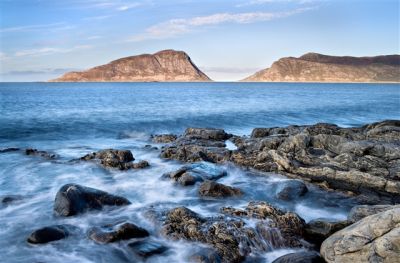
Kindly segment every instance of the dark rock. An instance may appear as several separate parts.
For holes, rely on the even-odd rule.
[[[223,130],[222,129],[204,128],[187,128],[185,132],[184,136],[198,139],[215,140],[226,140],[228,139],[232,136],[228,134]]]
[[[158,143],[170,143],[176,140],[177,138],[177,136],[172,134],[164,134],[160,135],[153,135],[151,138],[153,142]]]
[[[321,256],[317,252],[309,251],[305,251],[303,252],[299,252],[287,254],[280,257],[274,260],[273,263],[323,263],[325,262]]]
[[[279,199],[287,201],[294,200],[300,197],[305,195],[308,191],[308,189],[304,182],[300,180],[288,180],[283,182],[279,182],[277,188],[276,193],[276,197]]]
[[[202,263],[219,263],[222,261],[220,257],[217,252],[213,249],[208,249],[206,248],[194,254],[189,257],[189,262]]]
[[[62,239],[66,238],[69,234],[69,233],[66,227],[62,225],[56,225],[54,226],[50,226],[39,229],[30,234],[30,235],[27,240],[27,242],[34,244],[42,244]]]
[[[8,148],[0,149],[0,153],[4,153],[18,151],[21,149],[19,148],[12,147]]]
[[[120,170],[137,169],[142,169],[149,166],[149,163],[146,161],[141,161],[138,163],[132,163],[135,159],[131,151],[127,150],[106,149],[98,152],[94,152],[86,155],[80,158],[80,160],[86,161],[99,159],[102,166],[108,168],[116,168]]]
[[[400,208],[400,204],[398,205],[360,205],[353,207],[349,213],[348,218],[349,222],[356,222],[368,216],[376,214],[385,211],[396,208]]]
[[[3,206],[7,206],[11,204],[15,203],[22,200],[24,197],[21,195],[7,195],[3,196],[0,196],[0,202]]]
[[[222,168],[216,165],[210,163],[203,162],[199,163],[195,163],[188,165],[182,167],[176,171],[165,174],[161,177],[173,180],[184,186],[191,185],[195,184],[197,182],[201,182],[205,180],[216,180],[226,175],[226,171]]]
[[[106,206],[120,206],[129,205],[130,203],[126,198],[118,196],[112,195],[106,192],[92,188],[82,186],[75,184],[66,184],[58,191],[55,199],[54,208],[55,213],[60,216],[71,216],[91,210],[99,210]]]
[[[324,240],[334,233],[346,227],[351,224],[351,222],[346,220],[344,221],[338,221],[326,219],[316,219],[312,220],[308,223],[307,224],[305,228],[305,236],[306,240],[312,243],[313,243],[319,247]]]
[[[211,197],[225,197],[238,196],[242,195],[242,193],[240,189],[214,182],[214,181],[207,180],[202,183],[201,184],[198,191],[200,196]]]
[[[153,241],[148,241],[142,240],[144,241],[136,241],[128,244],[128,248],[132,251],[137,255],[143,258],[147,258],[156,255],[165,253],[168,249],[169,248],[163,245],[163,244]]]
[[[96,227],[89,230],[88,234],[89,238],[99,243],[109,243],[136,238],[141,238],[149,236],[148,231],[129,222],[124,222],[126,223],[105,226],[101,228]]]
[[[45,151],[40,151],[36,149],[29,148],[25,150],[25,154],[28,155],[37,156],[42,157],[46,159],[54,159],[58,157],[56,154],[51,154]]]

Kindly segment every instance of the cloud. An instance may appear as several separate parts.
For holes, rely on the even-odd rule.
[[[164,39],[169,38],[186,33],[191,32],[192,30],[203,26],[216,25],[224,23],[229,23],[246,24],[272,20],[287,17],[314,9],[313,7],[306,7],[284,12],[259,12],[237,13],[219,13],[207,16],[201,16],[188,19],[174,19],[154,25],[146,29],[145,33],[134,36],[127,40],[131,42],[136,42],[151,39]]]
[[[142,3],[136,2],[134,3],[123,5],[122,5],[116,8],[116,10],[121,11],[125,11],[130,9],[135,8],[142,5]]]
[[[86,45],[79,45],[71,48],[57,48],[47,47],[36,49],[24,50],[18,51],[13,54],[17,57],[32,56],[38,56],[49,55],[59,53],[69,53],[75,51],[92,48],[94,46]]]
[[[74,71],[78,71],[82,69],[72,68],[57,68],[51,69],[53,68],[46,68],[48,69],[22,70],[14,70],[0,73],[2,75],[13,75],[17,76],[24,75],[34,75],[53,74],[63,74],[67,72]]]
[[[111,15],[104,15],[102,16],[95,16],[83,18],[83,20],[91,21],[96,20],[102,20],[112,17]]]
[[[49,30],[59,30],[68,29],[72,27],[65,24],[67,23],[63,22],[59,22],[57,23],[44,24],[34,25],[18,26],[14,27],[0,28],[0,33],[15,32],[25,32],[30,31]]]
[[[152,1],[146,0],[148,1],[140,1],[142,2],[137,1],[133,2],[128,0],[112,0],[114,1],[108,0],[77,0],[73,6],[73,8],[84,9],[111,9],[117,11],[125,11],[130,9],[135,8],[144,4]]]
[[[252,1],[247,1],[243,3],[235,5],[237,6],[235,7],[241,7],[255,5],[259,5],[269,3],[289,3],[306,4],[315,2],[319,2],[324,1],[326,0],[250,0]]]

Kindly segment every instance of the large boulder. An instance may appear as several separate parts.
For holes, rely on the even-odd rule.
[[[142,259],[146,259],[152,256],[162,254],[167,251],[168,251],[168,247],[159,242],[146,240],[142,240],[138,241],[135,241],[128,244],[128,246],[129,250],[133,252],[134,254]]]
[[[201,184],[198,191],[200,196],[207,197],[213,197],[218,198],[225,197],[238,196],[242,195],[242,191],[240,189],[214,182],[214,181],[207,180],[202,183]]]
[[[35,231],[31,233],[27,239],[27,242],[33,244],[42,244],[51,242],[66,238],[69,234],[69,232],[66,226],[62,225],[53,225],[55,226],[50,226],[44,227]]]
[[[88,232],[89,238],[99,243],[109,243],[136,238],[141,238],[149,236],[148,231],[132,223],[128,222],[116,224],[111,225],[107,225],[100,228],[98,227],[91,228]]]
[[[300,197],[305,195],[308,191],[308,189],[304,182],[300,180],[287,180],[282,182],[278,182],[276,188],[276,196],[277,198],[282,200],[289,201],[294,200]]]
[[[325,262],[317,252],[311,251],[304,251],[300,252],[290,253],[282,256],[274,260],[272,263],[323,263]]]
[[[215,140],[224,140],[228,139],[232,136],[228,134],[223,130],[222,129],[208,128],[187,128],[185,132],[184,136],[198,139]]]
[[[350,262],[384,262],[391,263],[400,262],[400,208],[395,208],[390,210],[384,211],[374,215],[368,216],[353,224],[335,233],[323,242],[320,251],[322,256],[328,263],[333,262],[341,262],[345,263]]]
[[[110,194],[106,192],[100,190],[79,185],[75,184],[66,184],[60,188],[56,195],[54,205],[54,210],[56,215],[63,216],[71,216],[91,210],[99,210],[106,206],[122,206],[131,204],[126,198]]]
[[[305,231],[305,239],[310,242],[314,244],[318,247],[321,245],[324,240],[334,233],[342,229],[351,224],[352,223],[346,220],[342,221],[325,219],[323,218],[320,218],[312,220],[306,224]]]
[[[102,166],[106,168],[116,168],[120,170],[137,169],[141,169],[150,165],[147,161],[141,161],[137,163],[132,163],[135,159],[131,151],[129,150],[106,149],[88,154],[79,159],[85,161],[95,160],[99,160]]]

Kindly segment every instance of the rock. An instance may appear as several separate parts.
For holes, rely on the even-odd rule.
[[[0,196],[0,202],[3,206],[7,206],[11,204],[16,203],[20,201],[24,198],[22,195],[3,195],[5,196]]]
[[[6,148],[0,149],[0,153],[4,153],[18,151],[20,150],[20,148],[10,147],[11,148]]]
[[[229,139],[232,136],[228,134],[223,130],[222,129],[206,128],[187,128],[185,132],[184,136],[197,139],[214,140],[220,141]]]
[[[333,234],[322,243],[320,252],[323,257],[328,263],[333,262],[385,262],[389,263],[400,262],[400,208],[395,208],[368,216],[345,228]]]
[[[324,240],[334,233],[346,227],[351,224],[351,222],[346,220],[344,221],[339,221],[320,218],[312,220],[306,224],[305,231],[305,239],[310,242],[316,245],[317,245],[318,248]]]
[[[283,182],[279,182],[277,188],[276,193],[276,197],[279,199],[287,201],[294,200],[300,197],[305,195],[308,191],[308,189],[304,182],[300,180],[288,180]]]
[[[173,180],[184,186],[193,185],[197,182],[201,182],[205,180],[216,180],[227,175],[225,169],[213,164],[205,162],[201,162],[199,163],[195,163],[188,165],[182,167],[176,171],[165,174],[161,177]]]
[[[31,233],[27,240],[28,243],[35,244],[42,244],[47,243],[58,240],[68,237],[69,233],[66,227],[62,225],[57,225],[53,226],[50,226],[39,229]]]
[[[249,204],[245,211],[238,212],[233,208],[226,208],[221,210],[225,214],[218,217],[205,218],[184,207],[177,207],[167,212],[165,218],[162,229],[162,233],[167,237],[178,240],[181,239],[207,244],[215,249],[216,254],[214,258],[220,258],[220,262],[241,262],[250,254],[264,251],[269,251],[274,248],[287,247],[297,247],[305,245],[301,240],[302,229],[305,222],[296,215],[292,213],[287,213],[261,202],[258,202]],[[248,226],[241,217],[252,218],[255,222]],[[207,262],[210,258],[198,255],[199,262]]]
[[[177,138],[177,136],[172,134],[163,134],[161,135],[153,135],[151,138],[154,143],[170,143],[176,140]]]
[[[137,169],[141,169],[149,166],[149,163],[146,161],[141,161],[138,163],[132,163],[135,159],[131,151],[127,150],[105,149],[107,150],[102,150],[98,152],[94,152],[86,155],[80,158],[80,160],[86,161],[99,159],[102,166],[108,168],[116,168],[120,170]]]
[[[238,196],[242,195],[242,193],[240,189],[228,186],[208,180],[201,183],[201,184],[198,191],[200,196],[207,197],[215,197],[219,198],[224,197]]]
[[[160,243],[153,241],[136,241],[128,244],[128,248],[137,255],[143,258],[147,258],[156,255],[165,253],[168,249],[169,248]]]
[[[141,238],[149,236],[148,231],[132,223],[127,222],[120,224],[108,225],[101,228],[96,227],[89,230],[88,234],[89,238],[99,243],[109,243],[136,238]]]
[[[91,210],[99,210],[106,206],[120,206],[129,205],[130,203],[126,198],[110,194],[106,192],[92,188],[86,187],[80,185],[74,184],[66,184],[60,188],[60,189],[57,193],[54,204],[54,210],[57,215],[62,216],[71,216]]]
[[[219,263],[222,261],[220,257],[217,252],[213,249],[209,248],[210,249],[207,248],[203,249],[202,249],[198,252],[194,254],[189,257],[189,262],[200,263]]]
[[[36,149],[29,148],[25,150],[25,154],[28,155],[30,155],[42,157],[46,159],[54,159],[58,157],[56,154],[51,154],[45,151],[40,151]]]
[[[354,223],[364,218],[365,217],[379,213],[385,211],[396,208],[400,208],[400,205],[359,205],[354,207],[353,207],[349,213],[348,218],[348,220]]]
[[[306,251],[302,252],[290,253],[282,256],[274,260],[272,263],[323,263],[325,262],[317,252],[309,251]]]

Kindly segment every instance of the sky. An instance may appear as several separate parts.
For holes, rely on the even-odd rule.
[[[220,81],[232,81],[242,79],[261,69],[267,68],[278,58],[292,56],[297,57],[308,52],[314,52],[331,55],[371,56],[400,53],[399,38],[400,11],[399,0],[197,0],[7,0],[0,0],[0,81],[43,81],[57,77],[66,72],[73,70],[82,70],[109,62],[122,57],[155,52],[166,49],[184,50],[191,57],[192,61],[212,79]]]

